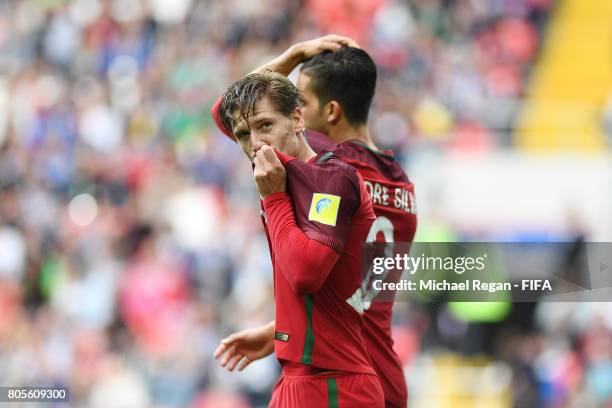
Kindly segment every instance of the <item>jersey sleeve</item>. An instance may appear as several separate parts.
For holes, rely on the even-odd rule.
[[[266,197],[262,202],[267,215],[270,247],[274,249],[274,256],[279,265],[285,265],[281,270],[291,287],[297,294],[314,293],[321,287],[336,263],[340,255],[331,248],[313,239],[309,239],[297,225],[294,217],[292,204],[288,195],[282,191]]]
[[[235,140],[232,134],[229,130],[225,128],[219,116],[219,112],[218,112],[223,96],[220,96],[216,102],[211,110],[211,115],[216,125],[221,132],[230,138],[230,139]]]
[[[296,205],[296,218],[299,226],[309,238],[320,242],[339,252],[343,249],[351,224],[351,219],[361,205],[361,199],[359,179],[355,171],[347,166],[337,166],[330,163],[324,163],[321,170],[316,176],[310,190],[305,193],[299,193],[303,196],[301,205]]]

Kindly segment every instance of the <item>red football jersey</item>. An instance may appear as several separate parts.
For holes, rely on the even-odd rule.
[[[324,150],[331,151],[355,167],[363,178],[371,198],[377,221],[372,227],[376,241],[412,242],[416,229],[416,205],[414,197],[414,187],[391,154],[372,151],[357,141],[349,141],[337,144],[323,134],[308,130],[306,134],[310,146],[317,152]],[[399,407],[405,407],[407,403],[407,390],[401,362],[393,349],[393,342],[391,334],[392,302],[371,302],[364,314],[364,340],[375,370],[380,379],[385,395],[385,400]],[[222,125],[216,113],[221,97],[212,109],[212,115],[219,129],[228,137],[234,138]],[[386,224],[385,218],[391,222]]]
[[[324,135],[315,132],[307,131],[308,143],[316,151],[323,149],[329,150],[355,167],[363,178],[370,194],[377,219],[372,228],[370,240],[390,242],[412,242],[417,226],[414,186],[390,153],[373,151],[358,141],[348,141],[337,144]],[[391,326],[393,302],[387,301],[375,301],[365,305],[364,320],[364,339],[375,369],[380,379],[387,401],[401,407],[406,406],[407,393],[402,364],[393,349]]]
[[[337,251],[341,255],[322,285],[315,293],[299,295],[293,290],[282,269],[292,267],[286,264],[280,265],[274,255],[275,247],[270,246],[273,263],[276,316],[275,353],[278,359],[291,361],[326,369],[357,373],[375,374],[363,338],[363,315],[350,304],[350,299],[361,285],[361,244],[365,241],[375,217],[365,185],[356,170],[330,153],[322,153],[308,163],[296,159],[280,157],[286,169],[287,179],[287,193],[291,200],[297,225],[307,236]],[[328,218],[320,218],[318,211],[328,206]],[[268,235],[268,227],[264,221]]]

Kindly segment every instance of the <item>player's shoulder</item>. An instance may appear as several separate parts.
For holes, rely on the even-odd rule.
[[[333,188],[339,188],[343,185],[352,184],[356,186],[360,184],[360,178],[357,169],[332,152],[328,151],[320,151],[317,155],[307,162],[295,159],[287,162],[286,169],[289,182],[296,185],[301,182],[301,187],[320,188],[326,187]]]
[[[366,187],[359,174],[355,168],[344,161],[332,152],[323,151],[307,162],[295,159],[286,164],[288,192],[298,207],[302,208],[302,212],[308,213],[307,205],[311,205],[312,200],[325,198],[342,200],[342,210],[352,214],[361,205]]]
[[[312,162],[314,166],[329,173],[331,178],[345,178],[353,182],[358,182],[359,178],[358,170],[352,165],[336,154],[335,152],[322,150],[315,158]]]
[[[354,166],[362,173],[367,173],[374,172],[389,181],[410,183],[406,174],[395,158],[392,151],[380,151],[372,149],[360,142],[356,141],[346,141],[337,145],[333,152],[344,159],[349,163]]]

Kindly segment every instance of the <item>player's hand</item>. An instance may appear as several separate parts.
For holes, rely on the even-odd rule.
[[[258,191],[262,199],[274,193],[286,191],[286,172],[284,167],[271,146],[265,145],[256,152],[254,159],[254,176]]]
[[[302,61],[326,51],[335,51],[343,47],[351,47],[360,48],[357,42],[349,37],[332,34],[302,42],[297,44],[296,45],[300,51]]]
[[[226,367],[228,371],[232,371],[237,367],[240,372],[252,362],[270,355],[274,349],[274,329],[270,330],[270,325],[244,330],[233,334],[222,340],[220,344],[214,352],[214,357],[220,360],[221,367]]]
[[[251,71],[250,74],[256,73],[277,72],[283,75],[287,76],[294,70],[296,66],[308,59],[325,51],[334,51],[347,46],[360,48],[358,43],[351,38],[333,34],[307,41],[295,43],[291,46],[283,53],[267,63]]]

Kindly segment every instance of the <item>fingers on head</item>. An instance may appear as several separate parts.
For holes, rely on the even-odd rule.
[[[329,34],[331,35],[325,37],[326,40],[329,41],[339,44],[343,46],[355,46],[357,45],[356,41],[349,37],[336,34]]]
[[[343,45],[335,42],[328,42],[327,45],[326,49],[329,51],[336,51],[342,48]]]

